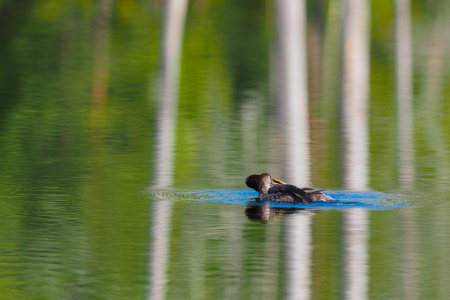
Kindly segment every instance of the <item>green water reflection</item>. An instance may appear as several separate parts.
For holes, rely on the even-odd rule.
[[[91,2],[74,0],[66,3],[50,0],[20,2],[0,0],[0,238],[0,299],[141,299],[155,297],[155,273],[166,276],[158,283],[166,299],[275,299],[288,297],[292,287],[292,266],[306,266],[303,297],[319,299],[349,298],[353,272],[349,247],[352,236],[363,242],[361,293],[371,299],[449,299],[449,225],[450,131],[448,77],[448,19],[450,1],[406,1],[410,6],[412,104],[410,133],[411,149],[402,148],[398,111],[394,25],[398,18],[392,1],[372,1],[368,8],[370,15],[369,33],[370,73],[367,116],[368,178],[367,189],[405,194],[412,198],[409,207],[386,210],[363,210],[362,227],[352,227],[348,210],[327,210],[286,215],[276,214],[266,225],[247,219],[244,205],[182,199],[183,190],[224,189],[232,191],[245,188],[243,180],[248,174],[266,171],[284,177],[284,141],[276,126],[284,125],[276,88],[276,1],[190,1],[185,19],[179,69],[172,182],[160,198],[153,188],[156,175],[160,89],[162,84],[165,1],[142,1],[128,0]],[[307,1],[307,35],[310,172],[310,185],[338,191],[346,189],[344,155],[346,150],[341,121],[343,78],[342,1]],[[291,248],[305,251],[300,262],[290,258]],[[402,156],[412,155],[404,175]],[[300,229],[305,240],[294,239]],[[160,258],[160,270],[155,270],[155,259]],[[163,233],[162,240],[155,240],[158,233]]]

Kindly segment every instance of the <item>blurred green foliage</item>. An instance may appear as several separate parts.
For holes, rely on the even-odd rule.
[[[16,1],[2,0],[0,5],[0,180],[2,199],[0,224],[3,229],[0,270],[8,273],[0,279],[0,299],[31,299],[96,298],[141,299],[147,294],[149,227],[152,221],[147,197],[139,193],[153,183],[154,156],[163,37],[164,1],[119,0],[115,1],[55,0]],[[243,188],[243,178],[250,173],[279,170],[277,147],[282,141],[270,134],[277,117],[273,93],[274,1],[220,1],[190,0],[185,26],[181,62],[175,154],[175,188]],[[213,299],[225,294],[258,299],[264,296],[258,279],[249,276],[261,263],[253,253],[265,248],[265,259],[280,262],[283,249],[281,224],[263,228],[255,223],[239,222],[241,207],[230,208],[232,217],[219,205],[195,205],[176,202],[173,208],[169,298],[178,299],[188,294],[194,299]],[[450,44],[447,31],[450,1],[411,1],[412,16],[414,87],[414,186],[416,191],[446,195],[450,176],[450,118],[448,49]],[[308,41],[318,41],[315,47],[308,45],[310,83],[310,112],[313,185],[334,189],[343,188],[339,113],[342,79],[342,0],[307,1],[308,21]],[[370,1],[370,86],[369,111],[370,187],[379,191],[399,190],[395,90],[395,4],[391,1]],[[314,219],[314,237],[315,255],[313,259],[314,286],[314,297],[328,299],[339,293],[342,267],[339,263],[341,214],[329,212]],[[386,214],[377,211],[370,216],[372,224],[370,275],[377,278],[369,291],[374,298],[397,297],[398,255],[386,255],[386,249],[400,249],[398,238],[402,232],[383,230],[402,215],[397,211]],[[284,294],[280,264],[265,265],[270,297],[279,298]],[[437,241],[432,238],[420,241],[440,243],[436,255],[441,258],[448,238]],[[182,264],[184,260],[193,257],[204,263],[202,271],[195,269],[196,263]],[[449,294],[446,288],[444,292],[427,291],[426,296],[432,298]],[[435,217],[430,213],[421,215],[420,224]],[[211,215],[202,214],[198,221],[192,216],[211,209]],[[424,266],[423,274],[440,277]],[[448,274],[434,263],[443,279]],[[222,252],[230,257],[215,262]],[[234,226],[234,235],[222,232]],[[228,285],[239,287],[237,291],[227,291]],[[209,239],[197,239],[204,233]]]

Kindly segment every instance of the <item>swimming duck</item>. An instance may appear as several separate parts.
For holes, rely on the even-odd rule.
[[[317,189],[307,187],[301,188],[288,184],[280,180],[274,179],[267,173],[263,173],[259,175],[255,174],[250,175],[244,180],[247,186],[258,191],[258,201],[274,201],[290,203],[309,203],[319,201],[325,201],[336,200]]]

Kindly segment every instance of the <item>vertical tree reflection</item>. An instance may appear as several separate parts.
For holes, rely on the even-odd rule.
[[[411,23],[410,0],[395,0],[396,13],[395,17],[396,21],[395,25],[396,47],[396,91],[397,113],[397,137],[398,169],[399,187],[405,189],[412,189],[414,182],[413,149],[413,126],[412,117],[413,111],[412,54]],[[403,294],[406,299],[413,299],[417,298],[415,279],[416,259],[414,249],[416,245],[416,235],[415,214],[413,208],[402,211],[403,250],[405,254],[403,255],[402,262],[403,273],[402,278]]]
[[[177,114],[179,70],[181,49],[185,18],[188,2],[187,0],[169,0],[166,4],[163,44],[163,54],[160,97],[157,131],[157,140],[155,185],[160,188],[166,188],[172,185],[173,181],[174,141]],[[171,213],[171,203],[168,201],[161,200],[154,202],[153,212],[154,220],[152,228],[152,235],[150,239],[153,244],[152,251],[150,252],[151,270],[151,277],[149,299],[164,299],[169,248],[169,236]]]
[[[276,60],[277,91],[278,103],[281,107],[281,116],[278,116],[279,128],[283,131],[282,138],[283,136],[285,158],[284,162],[286,180],[296,184],[305,185],[309,184],[310,178],[309,128],[308,117],[307,67],[306,60],[306,21],[305,2],[292,0],[278,0],[276,4],[277,35],[276,46],[277,55]]]
[[[179,79],[179,70],[181,58],[181,50],[184,28],[184,23],[188,1],[186,0],[171,0],[166,3],[162,58],[162,62],[159,103],[157,125],[157,140],[156,163],[155,186],[168,187],[173,183],[173,169],[174,155],[175,133],[177,114]]]
[[[284,162],[285,178],[291,182],[303,185],[309,184],[310,176],[309,129],[307,79],[306,50],[306,1],[292,0],[277,0],[276,6],[277,38],[276,42],[277,54],[277,94],[281,108],[281,115],[279,129],[283,124],[285,156]],[[288,299],[310,299],[310,287],[311,243],[312,239],[311,228],[311,214],[298,214],[287,217],[285,224],[286,237],[286,294]]]
[[[410,7],[410,0],[396,0],[396,24],[395,28],[396,42],[396,81],[397,115],[398,133],[397,137],[398,143],[398,155],[399,183],[401,188],[411,188],[413,184],[413,173],[412,156],[413,154],[412,135],[412,59],[411,34]]]
[[[307,213],[299,213],[288,217],[285,222],[286,230],[286,269],[286,283],[287,287],[286,292],[287,299],[310,299],[311,295],[311,279],[312,241],[311,222],[312,224],[312,215]]]
[[[344,185],[351,190],[363,190],[367,189],[368,176],[368,130],[367,103],[369,88],[369,32],[368,27],[369,9],[367,1],[347,0],[344,3],[345,10],[344,31],[344,75],[342,105],[343,138],[344,142]]]
[[[342,105],[342,124],[344,147],[344,186],[351,190],[367,190],[368,176],[368,126],[367,105],[369,85],[369,3],[365,0],[345,0],[344,5],[345,10],[344,33],[344,75]],[[345,250],[344,261],[345,299],[367,299],[368,267],[368,239],[367,235],[368,227],[368,215],[364,209],[353,209],[344,215],[344,238]]]

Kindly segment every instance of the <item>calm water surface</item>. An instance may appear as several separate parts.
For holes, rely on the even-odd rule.
[[[67,5],[51,1],[29,1],[18,6],[14,1],[0,1],[0,231],[0,299],[449,299],[450,193],[450,108],[448,67],[449,43],[448,34],[450,2],[388,1],[357,2],[347,1],[306,1],[307,7],[282,1],[190,1],[187,6],[170,6],[171,1],[72,1]],[[325,189],[338,202],[292,205],[273,203],[263,205],[255,203],[256,192],[245,187],[245,176],[262,171],[294,184]],[[304,20],[306,27],[290,27],[289,20]],[[344,5],[362,5],[345,9]],[[367,28],[356,32],[351,28]]]

